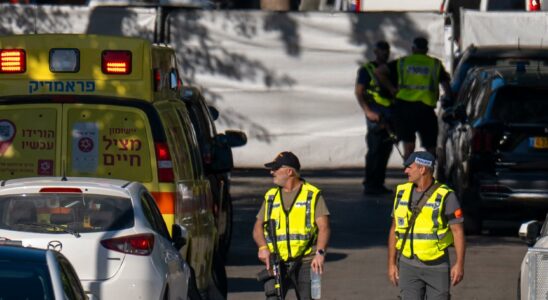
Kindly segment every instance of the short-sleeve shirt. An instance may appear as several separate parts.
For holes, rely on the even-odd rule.
[[[448,225],[458,224],[464,222],[464,218],[459,214],[455,212],[460,209],[460,205],[456,196],[454,192],[451,192],[446,195],[445,204],[443,208],[443,216],[445,216]],[[408,258],[402,255],[400,261],[416,267],[433,268],[438,268],[442,267],[445,268],[449,267],[449,255],[446,248],[445,254],[441,258],[437,259],[435,263],[430,263],[426,264],[415,258]],[[411,209],[415,207],[421,196],[424,192],[419,192],[414,188],[411,195],[410,208]],[[392,219],[394,214],[392,210]],[[459,217],[455,216],[458,215]]]

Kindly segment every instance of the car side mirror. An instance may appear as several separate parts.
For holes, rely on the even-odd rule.
[[[533,246],[534,244],[537,240],[540,234],[540,231],[541,227],[539,222],[537,221],[529,221],[522,224],[521,225],[519,231],[519,238],[527,243],[528,246]]]
[[[247,137],[245,133],[241,131],[235,130],[229,130],[225,131],[225,136],[227,145],[231,147],[239,147],[245,145],[247,142]]]
[[[208,109],[213,119],[213,120],[217,120],[218,119],[220,114],[218,110],[214,107],[212,106],[208,106]]]
[[[188,233],[187,229],[183,226],[179,224],[173,224],[172,227],[172,241],[173,245],[178,252],[184,245],[186,245],[188,237]]]

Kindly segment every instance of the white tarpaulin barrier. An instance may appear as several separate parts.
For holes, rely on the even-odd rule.
[[[238,128],[246,131],[250,140],[244,148],[234,148],[236,165],[242,167],[257,167],[270,160],[279,152],[285,150],[292,150],[301,158],[303,166],[310,168],[329,167],[359,167],[364,165],[365,143],[365,118],[354,96],[354,87],[356,72],[360,64],[373,57],[371,46],[379,39],[386,39],[392,46],[392,58],[409,53],[413,37],[421,35],[429,37],[431,53],[439,58],[443,58],[443,19],[440,15],[431,13],[375,13],[367,14],[289,13],[196,11],[174,14],[171,20],[171,42],[181,53],[183,74],[191,81],[203,87],[206,93],[206,98],[221,110],[221,128]],[[401,166],[401,159],[394,150],[390,165]]]
[[[372,45],[379,39],[386,39],[392,46],[392,58],[409,53],[413,37],[424,36],[430,39],[430,53],[442,60],[444,51],[443,16],[433,13],[370,13],[364,14],[344,13],[279,13],[259,11],[224,11],[183,10],[172,12],[168,18],[170,42],[176,49],[182,75],[187,83],[193,83],[203,87],[207,100],[221,111],[221,118],[218,124],[221,130],[231,128],[244,130],[248,135],[248,145],[234,150],[235,164],[239,167],[260,167],[282,150],[292,150],[301,158],[304,168],[362,167],[364,163],[365,145],[365,118],[354,96],[355,75],[359,65],[373,58]],[[22,6],[0,5],[0,34],[25,33],[87,33],[138,36],[153,40],[156,20],[154,8],[42,6]],[[390,163],[393,166],[401,166],[401,159],[394,150]]]
[[[80,6],[22,5],[16,5],[0,4],[0,34],[61,33],[78,33],[132,36],[153,40],[156,15],[156,10],[152,8],[97,7],[93,8]]]
[[[461,45],[463,49],[472,44],[477,45],[519,45],[540,46],[548,45],[548,12],[484,12],[472,10],[463,10],[461,18]]]

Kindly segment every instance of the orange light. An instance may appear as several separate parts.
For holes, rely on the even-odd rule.
[[[25,51],[21,49],[2,49],[0,52],[0,73],[24,73],[26,70],[26,58]]]
[[[132,56],[130,51],[120,50],[107,50],[102,52],[102,72],[106,74],[130,74],[132,65],[131,62]]]

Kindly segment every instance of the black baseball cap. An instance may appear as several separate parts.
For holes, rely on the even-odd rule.
[[[390,46],[389,45],[386,41],[382,40],[378,41],[375,45],[376,49],[385,50],[390,50]]]
[[[279,153],[272,162],[267,163],[264,165],[265,167],[273,170],[281,168],[283,166],[291,167],[298,171],[300,170],[300,164],[299,160],[296,155],[291,152],[287,151],[286,151]]]
[[[417,164],[433,168],[435,164],[435,157],[430,152],[424,151],[416,151],[411,154],[404,163],[405,168],[409,167],[412,163],[417,163]]]
[[[416,37],[413,41],[413,47],[418,50],[428,50],[428,41],[426,38],[422,37]]]

